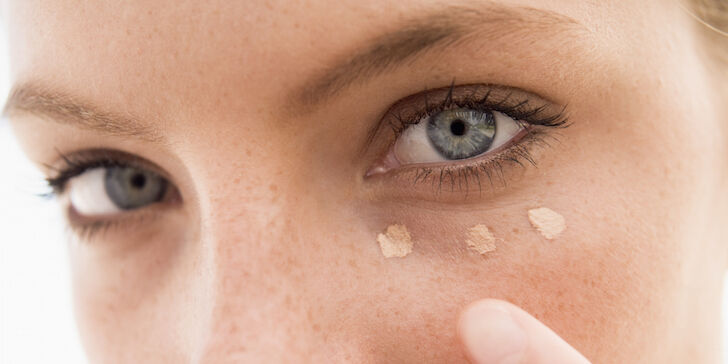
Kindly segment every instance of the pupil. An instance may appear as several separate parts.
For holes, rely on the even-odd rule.
[[[132,177],[131,182],[132,186],[138,189],[141,189],[145,186],[146,182],[146,177],[142,174],[136,174]]]
[[[450,129],[453,135],[460,136],[464,135],[466,130],[466,125],[463,121],[458,119],[459,120],[454,120],[450,125]]]

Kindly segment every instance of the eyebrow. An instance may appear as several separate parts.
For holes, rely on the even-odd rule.
[[[21,113],[26,113],[49,119],[54,122],[71,125],[80,128],[97,132],[104,135],[133,138],[158,143],[162,143],[164,139],[162,133],[151,125],[141,122],[136,118],[128,114],[125,115],[104,111],[91,103],[80,100],[65,93],[45,87],[32,84],[20,84],[11,91],[2,112],[2,116],[6,117]]]
[[[378,36],[362,49],[340,58],[338,62],[308,80],[293,93],[292,99],[296,108],[309,111],[353,85],[360,84],[383,73],[405,64],[424,52],[437,49],[444,50],[452,46],[460,45],[473,37],[496,40],[504,37],[532,33],[537,34],[567,32],[575,33],[589,31],[583,24],[565,15],[550,11],[528,7],[515,7],[486,2],[481,8],[472,8],[451,6],[405,22],[398,30]]]
[[[555,12],[529,7],[506,6],[492,2],[487,2],[476,8],[449,6],[406,21],[395,30],[379,35],[358,50],[342,57],[331,66],[308,80],[291,94],[291,111],[309,112],[353,85],[362,84],[370,79],[401,66],[427,51],[444,50],[465,43],[473,37],[486,40],[493,40],[533,33],[543,37],[545,33],[552,34],[567,31],[571,33],[589,31],[585,26],[574,19]],[[2,116],[9,116],[21,112],[48,118],[52,121],[98,132],[105,135],[134,138],[159,143],[164,142],[163,133],[150,122],[144,123],[132,115],[107,112],[91,103],[55,89],[27,82],[14,87],[2,112]],[[526,42],[533,41],[530,37]]]

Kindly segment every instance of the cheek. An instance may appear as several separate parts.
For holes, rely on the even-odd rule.
[[[376,312],[378,331],[376,344],[389,349],[394,357],[422,354],[409,349],[418,346],[433,349],[428,355],[459,355],[453,329],[458,313],[466,304],[481,298],[495,298],[507,300],[523,308],[552,328],[588,357],[598,361],[630,362],[638,353],[661,352],[655,343],[671,342],[678,325],[674,320],[686,310],[684,281],[697,278],[687,262],[698,254],[707,265],[716,261],[690,243],[702,241],[699,228],[711,219],[694,211],[705,211],[703,195],[710,195],[715,187],[704,184],[712,177],[706,174],[701,141],[707,136],[701,131],[687,135],[678,133],[681,110],[659,110],[660,98],[645,100],[640,109],[614,107],[607,118],[597,114],[575,115],[575,119],[584,121],[564,131],[563,142],[554,150],[542,153],[537,172],[529,172],[511,184],[509,192],[478,205],[451,210],[387,206],[370,215],[380,217],[365,228],[372,231],[372,237],[360,236],[376,248],[373,236],[392,223],[402,223],[408,227],[415,243],[412,253],[403,259],[384,260],[376,272],[366,272],[369,292],[381,291],[359,314],[365,318],[367,310]],[[528,222],[527,210],[545,206],[565,216],[567,229],[551,242],[538,234]],[[465,231],[478,224],[486,224],[498,239],[496,250],[483,256],[466,251]],[[702,194],[695,194],[695,185],[705,187]],[[621,105],[629,104],[622,100],[606,100]]]
[[[596,359],[619,358],[629,362],[630,356],[652,347],[664,335],[665,325],[677,312],[680,272],[675,268],[679,266],[681,248],[677,237],[655,229],[655,216],[635,216],[627,209],[613,206],[607,210],[599,210],[599,204],[585,206],[587,211],[577,211],[555,199],[549,206],[564,214],[568,228],[558,237],[550,241],[543,238],[527,221],[528,205],[494,214],[484,213],[474,218],[463,216],[443,224],[464,232],[476,221],[489,223],[498,239],[496,250],[482,255],[467,251],[461,233],[444,233],[442,239],[431,239],[438,235],[413,222],[409,223],[415,245],[412,253],[405,258],[383,259],[372,237],[361,236],[362,243],[372,246],[375,264],[361,265],[356,291],[344,290],[336,292],[351,299],[347,306],[349,317],[356,317],[360,326],[357,337],[369,338],[368,345],[391,358],[418,358],[423,361],[450,361],[461,356],[455,332],[458,313],[468,304],[482,298],[502,299],[520,306],[553,329],[588,357]],[[458,236],[449,240],[445,235]],[[461,250],[449,245],[461,245]]]
[[[81,242],[72,241],[69,246],[74,284],[75,309],[82,340],[91,361],[146,362],[184,362],[186,353],[184,349],[197,341],[202,330],[200,318],[205,316],[204,301],[190,299],[195,296],[202,297],[209,288],[209,277],[199,268],[205,255],[186,234],[184,227],[186,217],[170,214],[151,224],[156,230],[143,227],[129,230],[122,234],[114,233],[113,228],[90,240]]]

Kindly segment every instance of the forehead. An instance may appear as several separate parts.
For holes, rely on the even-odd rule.
[[[112,2],[80,2],[68,0],[7,1],[4,11],[9,29],[14,83],[40,82],[74,92],[87,99],[103,98],[112,108],[123,108],[138,115],[163,106],[170,112],[192,104],[213,106],[223,96],[235,95],[225,105],[246,107],[268,103],[282,104],[282,97],[317,77],[325,80],[332,66],[354,62],[357,55],[392,35],[405,33],[415,25],[439,29],[472,26],[478,16],[499,22],[484,21],[444,55],[459,53],[472,58],[474,51],[504,56],[491,58],[515,69],[530,64],[558,71],[559,56],[565,58],[578,35],[574,32],[559,32],[569,21],[581,27],[579,48],[595,59],[601,54],[609,57],[651,44],[645,38],[664,34],[665,16],[671,16],[667,2],[589,2],[565,0],[539,1],[486,1],[461,3],[426,1],[317,1],[295,2],[277,1],[255,2],[205,1],[130,1],[121,6]],[[391,53],[411,46],[419,40],[409,41],[405,36],[400,43],[380,44],[380,52]],[[444,79],[449,78],[450,62],[436,62],[428,63]],[[497,40],[516,33],[524,42],[512,44]],[[528,27],[538,19],[544,19],[543,23]],[[524,60],[520,65],[507,57]],[[660,29],[646,35],[644,29]],[[570,54],[571,58],[580,59],[583,55]],[[419,28],[410,35],[422,35]]]

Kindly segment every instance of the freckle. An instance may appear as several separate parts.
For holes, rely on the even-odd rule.
[[[566,227],[565,220],[563,216],[549,208],[541,207],[542,208],[532,209],[528,211],[529,220],[534,227],[546,239],[551,240],[557,237]]]
[[[486,225],[479,224],[470,228],[467,234],[466,243],[469,249],[481,254],[485,254],[496,250],[496,239]]]
[[[395,224],[387,227],[386,232],[378,234],[377,241],[379,243],[382,254],[387,258],[398,257],[404,257],[412,252],[413,242],[407,228],[403,225]]]
[[[278,188],[275,184],[271,184],[270,186],[269,184],[269,188],[271,192],[276,192]]]
[[[472,268],[467,270],[468,272],[468,277],[478,277],[481,275],[482,271],[476,268]]]
[[[519,234],[519,230],[518,228],[514,228],[513,227],[512,232],[517,234],[518,232]]]

